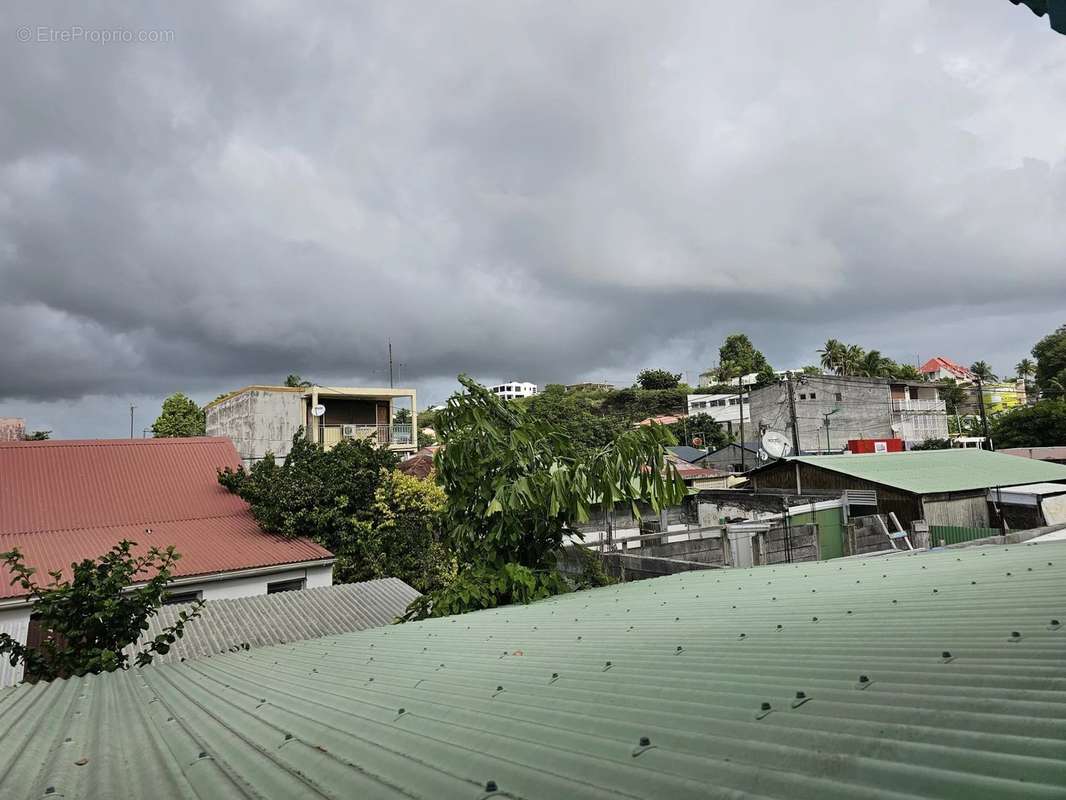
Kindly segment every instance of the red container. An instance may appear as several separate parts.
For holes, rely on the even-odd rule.
[[[848,441],[848,449],[852,454],[863,453],[901,452],[905,449],[903,439],[893,438],[891,439],[853,439]]]

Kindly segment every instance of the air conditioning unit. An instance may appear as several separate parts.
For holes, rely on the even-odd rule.
[[[343,425],[341,430],[342,436],[347,438],[351,438],[355,437],[356,433],[356,425]]]

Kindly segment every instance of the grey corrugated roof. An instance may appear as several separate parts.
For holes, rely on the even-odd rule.
[[[695,461],[707,455],[707,451],[693,447],[687,446],[668,446],[666,449],[680,459],[689,463],[695,463]]]
[[[391,624],[420,593],[396,577],[364,582],[212,601],[205,603],[200,617],[187,623],[184,637],[175,643],[168,654],[156,657],[155,664],[217,655],[232,650],[266,646],[355,631]],[[152,619],[142,641],[149,640],[174,623],[179,612],[191,610],[191,604],[163,606]]]
[[[324,638],[193,661],[0,692],[0,797],[124,798],[334,797],[341,798],[786,798],[794,800],[941,798],[1061,798],[1066,795],[1066,628],[1050,620],[1066,621],[1066,542],[686,573],[563,596],[532,604]]]

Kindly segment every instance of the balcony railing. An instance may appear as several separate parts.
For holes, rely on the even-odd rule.
[[[368,440],[380,446],[404,448],[408,448],[413,445],[412,428],[410,424],[375,425],[355,424],[343,424],[339,425],[319,425],[320,440],[325,448],[329,449],[345,439]]]
[[[946,405],[943,400],[923,399],[902,399],[900,400],[892,400],[892,408],[893,412],[919,412],[946,413]]]

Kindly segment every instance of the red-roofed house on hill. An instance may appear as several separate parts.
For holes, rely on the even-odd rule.
[[[929,380],[934,381],[953,379],[962,383],[971,383],[977,378],[969,369],[944,357],[938,356],[930,359],[919,368],[919,372]]]
[[[289,539],[264,532],[254,520],[247,503],[217,483],[217,470],[242,463],[231,441],[224,438],[192,438],[44,441],[0,443],[0,553],[17,547],[44,581],[49,570],[63,570],[69,578],[71,562],[99,557],[124,538],[137,542],[136,552],[173,545],[182,556],[173,569],[172,600],[176,602],[230,598],[331,585],[334,557],[330,552],[306,538]],[[11,574],[0,566],[0,629],[25,642],[32,612],[21,587],[11,585]],[[18,681],[22,676],[5,663],[0,664],[0,687]]]

